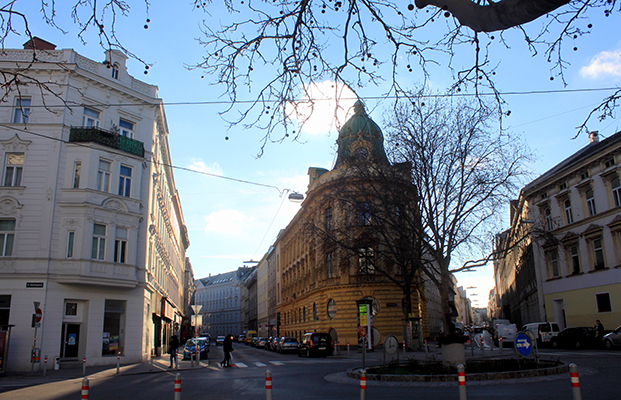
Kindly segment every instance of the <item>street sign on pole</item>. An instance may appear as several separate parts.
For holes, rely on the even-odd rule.
[[[40,306],[40,302],[35,301],[33,302],[34,304],[34,308],[36,312],[37,308],[38,310]]]
[[[528,357],[532,351],[532,344],[530,338],[526,334],[520,333],[516,336],[514,344],[516,349],[518,353],[524,357]]]
[[[35,312],[35,320],[38,324],[41,321],[42,317],[42,310],[39,308],[37,308]]]

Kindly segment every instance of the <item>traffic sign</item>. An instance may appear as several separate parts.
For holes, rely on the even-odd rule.
[[[35,314],[35,320],[38,324],[41,321],[42,317],[42,310],[39,308],[37,308]]]
[[[516,336],[514,344],[517,352],[521,355],[525,357],[529,356],[532,351],[532,345],[531,340],[526,334],[520,333]]]

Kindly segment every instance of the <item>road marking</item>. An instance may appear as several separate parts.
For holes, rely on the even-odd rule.
[[[254,362],[254,364],[258,367],[262,367],[267,366],[267,365],[261,362]]]
[[[237,367],[242,368],[246,368],[249,367],[245,364],[241,362],[237,362],[234,365]]]
[[[271,364],[276,365],[284,365],[284,363],[279,361],[269,361]]]

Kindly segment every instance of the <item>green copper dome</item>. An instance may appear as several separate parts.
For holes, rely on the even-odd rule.
[[[367,115],[364,104],[359,99],[354,105],[354,114],[340,129],[339,136],[337,140],[338,148],[338,156],[335,165],[335,169],[350,160],[366,161],[381,164],[389,164],[383,145],[383,135],[381,130],[377,124]]]

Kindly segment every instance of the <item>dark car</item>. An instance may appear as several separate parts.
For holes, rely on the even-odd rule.
[[[333,346],[332,337],[327,333],[306,333],[303,337],[298,349],[298,355],[301,356],[305,355],[309,357],[318,356],[327,356],[333,354]]]
[[[293,352],[297,352],[299,346],[298,341],[296,338],[292,337],[282,337],[279,341],[277,345],[277,352],[280,353]]]
[[[578,349],[590,347],[595,347],[596,343],[596,331],[591,327],[568,327],[559,332],[556,336],[552,337],[550,341],[551,348],[567,348]]]
[[[613,331],[605,335],[604,336],[602,340],[604,347],[609,350],[614,348],[615,347],[621,347],[621,326],[619,326]]]
[[[204,337],[198,338],[192,338],[187,340],[184,346],[183,351],[183,359],[190,359],[192,354],[196,354],[196,349],[198,345],[200,352],[200,358],[203,359],[203,358],[207,359],[209,351],[209,339]]]

